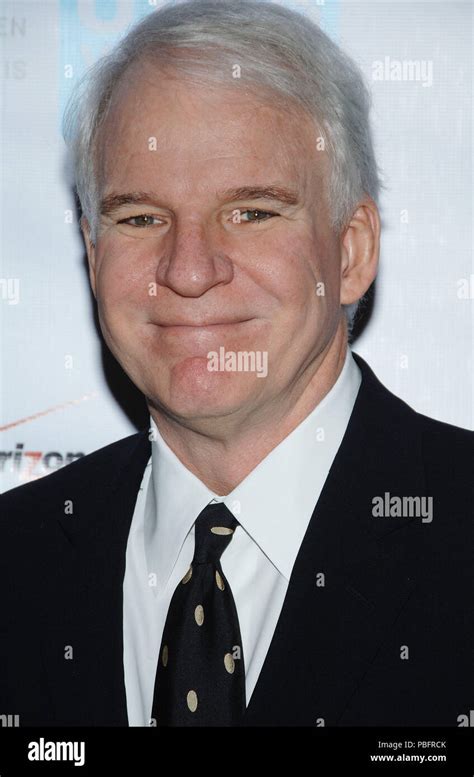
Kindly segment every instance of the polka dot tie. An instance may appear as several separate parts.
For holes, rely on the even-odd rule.
[[[195,552],[190,568],[176,588],[171,601],[163,634],[156,673],[152,713],[157,726],[233,726],[239,723],[245,709],[245,676],[243,652],[238,617],[233,596],[220,564],[221,555],[231,540],[238,523],[224,503],[212,503],[199,514],[195,526]]]

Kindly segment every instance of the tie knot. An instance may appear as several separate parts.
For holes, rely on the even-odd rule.
[[[192,565],[208,563],[217,564],[223,552],[232,539],[235,528],[238,526],[238,522],[233,515],[223,503],[213,503],[206,506],[196,519],[195,528],[195,549]]]

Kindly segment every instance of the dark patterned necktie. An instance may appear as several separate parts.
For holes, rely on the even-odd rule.
[[[238,617],[233,596],[220,564],[221,555],[231,540],[238,522],[223,503],[211,503],[201,512],[195,523],[195,552],[190,568],[177,587],[172,597],[164,629],[156,673],[152,711],[157,726],[231,726],[239,724],[245,709],[245,676],[243,652]]]

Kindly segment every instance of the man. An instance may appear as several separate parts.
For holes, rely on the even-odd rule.
[[[1,545],[2,593],[0,696],[2,711],[20,714],[20,725],[255,726],[456,725],[473,706],[472,531],[469,479],[473,435],[419,415],[383,387],[365,362],[347,347],[354,308],[376,278],[379,249],[378,176],[371,143],[367,94],[356,68],[316,26],[274,3],[194,0],[151,13],[95,67],[69,109],[65,133],[74,155],[90,275],[104,338],[115,357],[147,400],[151,428],[116,442],[39,481],[14,489],[2,497]]]

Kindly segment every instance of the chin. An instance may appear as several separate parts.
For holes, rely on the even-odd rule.
[[[219,418],[234,413],[244,402],[237,402],[232,403],[222,400],[220,404],[216,404],[203,397],[201,401],[189,401],[189,398],[183,398],[183,402],[177,402],[174,396],[172,403],[167,406],[168,412],[175,418],[185,420],[195,420],[213,418]]]
[[[211,372],[202,368],[202,364],[188,364],[180,364],[178,369],[172,370],[166,390],[161,390],[156,386],[149,396],[155,396],[158,400],[158,404],[165,408],[173,415],[184,418],[211,417],[217,417],[231,413],[248,404],[255,393],[255,375],[238,373]]]

